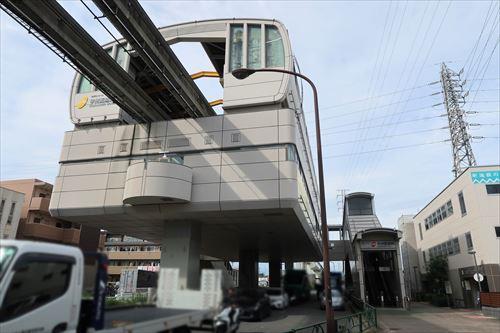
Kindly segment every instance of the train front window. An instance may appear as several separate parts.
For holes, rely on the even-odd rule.
[[[232,25],[230,29],[230,63],[229,70],[232,71],[242,67],[243,51],[243,25]]]
[[[273,26],[266,26],[265,35],[265,43],[266,63],[266,67],[284,67],[284,52],[283,41],[277,27]]]
[[[118,46],[117,48],[116,57],[116,62],[123,68],[125,68],[125,49],[122,47]]]
[[[261,25],[248,25],[247,51],[247,67],[249,68],[256,69],[261,68]]]
[[[78,93],[88,93],[93,91],[93,86],[91,82],[86,78],[83,76],[81,76],[80,82],[78,88]]]

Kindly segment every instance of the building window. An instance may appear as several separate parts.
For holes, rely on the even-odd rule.
[[[425,251],[421,252],[423,253],[423,256],[424,264],[427,264],[426,252]]]
[[[261,67],[261,25],[248,25],[247,52],[247,68],[257,69]]]
[[[500,194],[500,184],[489,184],[484,186],[486,186],[487,195],[488,194]]]
[[[231,25],[230,32],[230,55],[229,72],[234,70],[242,67],[243,49],[243,25]]]
[[[471,235],[471,233],[469,232],[465,234],[465,237],[468,250],[474,249],[473,248],[473,243]]]
[[[39,193],[38,197],[45,198],[46,196],[46,194],[44,193]]]
[[[295,146],[291,144],[287,144],[289,145],[286,145],[286,160],[289,161],[293,161],[297,162],[298,160],[298,158]]]
[[[232,133],[231,136],[231,142],[240,142],[241,140],[241,135],[238,131],[238,133]]]
[[[6,223],[10,225],[12,223],[14,210],[15,210],[16,203],[14,202],[12,202],[10,209],[9,215]]]
[[[453,214],[453,207],[450,199],[446,204],[443,205],[431,214],[425,219],[425,229],[427,230],[434,226],[445,219]]]
[[[41,223],[41,219],[39,218],[34,218],[33,221],[33,223],[40,224]]]
[[[419,226],[419,230],[420,240],[423,240],[423,237],[421,224],[420,222],[418,225]],[[426,224],[426,228],[427,230],[427,226]]]
[[[284,50],[282,38],[279,32],[277,27],[273,26],[266,26],[265,35],[265,40],[266,44],[265,48],[266,58],[266,67],[284,67]]]
[[[3,199],[2,198],[0,205],[0,216],[1,216],[5,205],[5,201],[7,200]]]
[[[464,192],[460,192],[458,195],[459,202],[462,215],[463,216],[467,214],[467,212],[464,198],[463,193]]]
[[[495,229],[496,237],[500,238],[500,227],[495,227]]]

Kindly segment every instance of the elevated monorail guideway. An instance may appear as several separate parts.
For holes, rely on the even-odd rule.
[[[125,70],[116,63],[108,54],[64,9],[54,0],[25,1],[3,0],[0,5],[5,12],[60,56],[93,82],[96,86],[127,113],[138,122],[147,122],[165,120],[170,118],[166,111],[162,110],[144,91]]]
[[[92,0],[96,5],[127,41],[151,70],[153,75],[165,86],[171,97],[166,104],[172,114],[172,118],[179,118],[188,115],[194,118],[202,116],[212,116],[216,114],[203,95],[161,34],[137,0]]]

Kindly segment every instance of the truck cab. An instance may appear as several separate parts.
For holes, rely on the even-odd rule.
[[[55,244],[21,241],[2,240],[0,247],[0,332],[4,333],[15,332],[53,332],[76,331],[79,320],[83,282],[83,255],[79,248]]]

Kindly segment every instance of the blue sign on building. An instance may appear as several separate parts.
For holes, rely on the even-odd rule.
[[[489,171],[485,171],[471,172],[471,176],[473,184],[495,184],[500,183],[500,170],[493,170]]]

